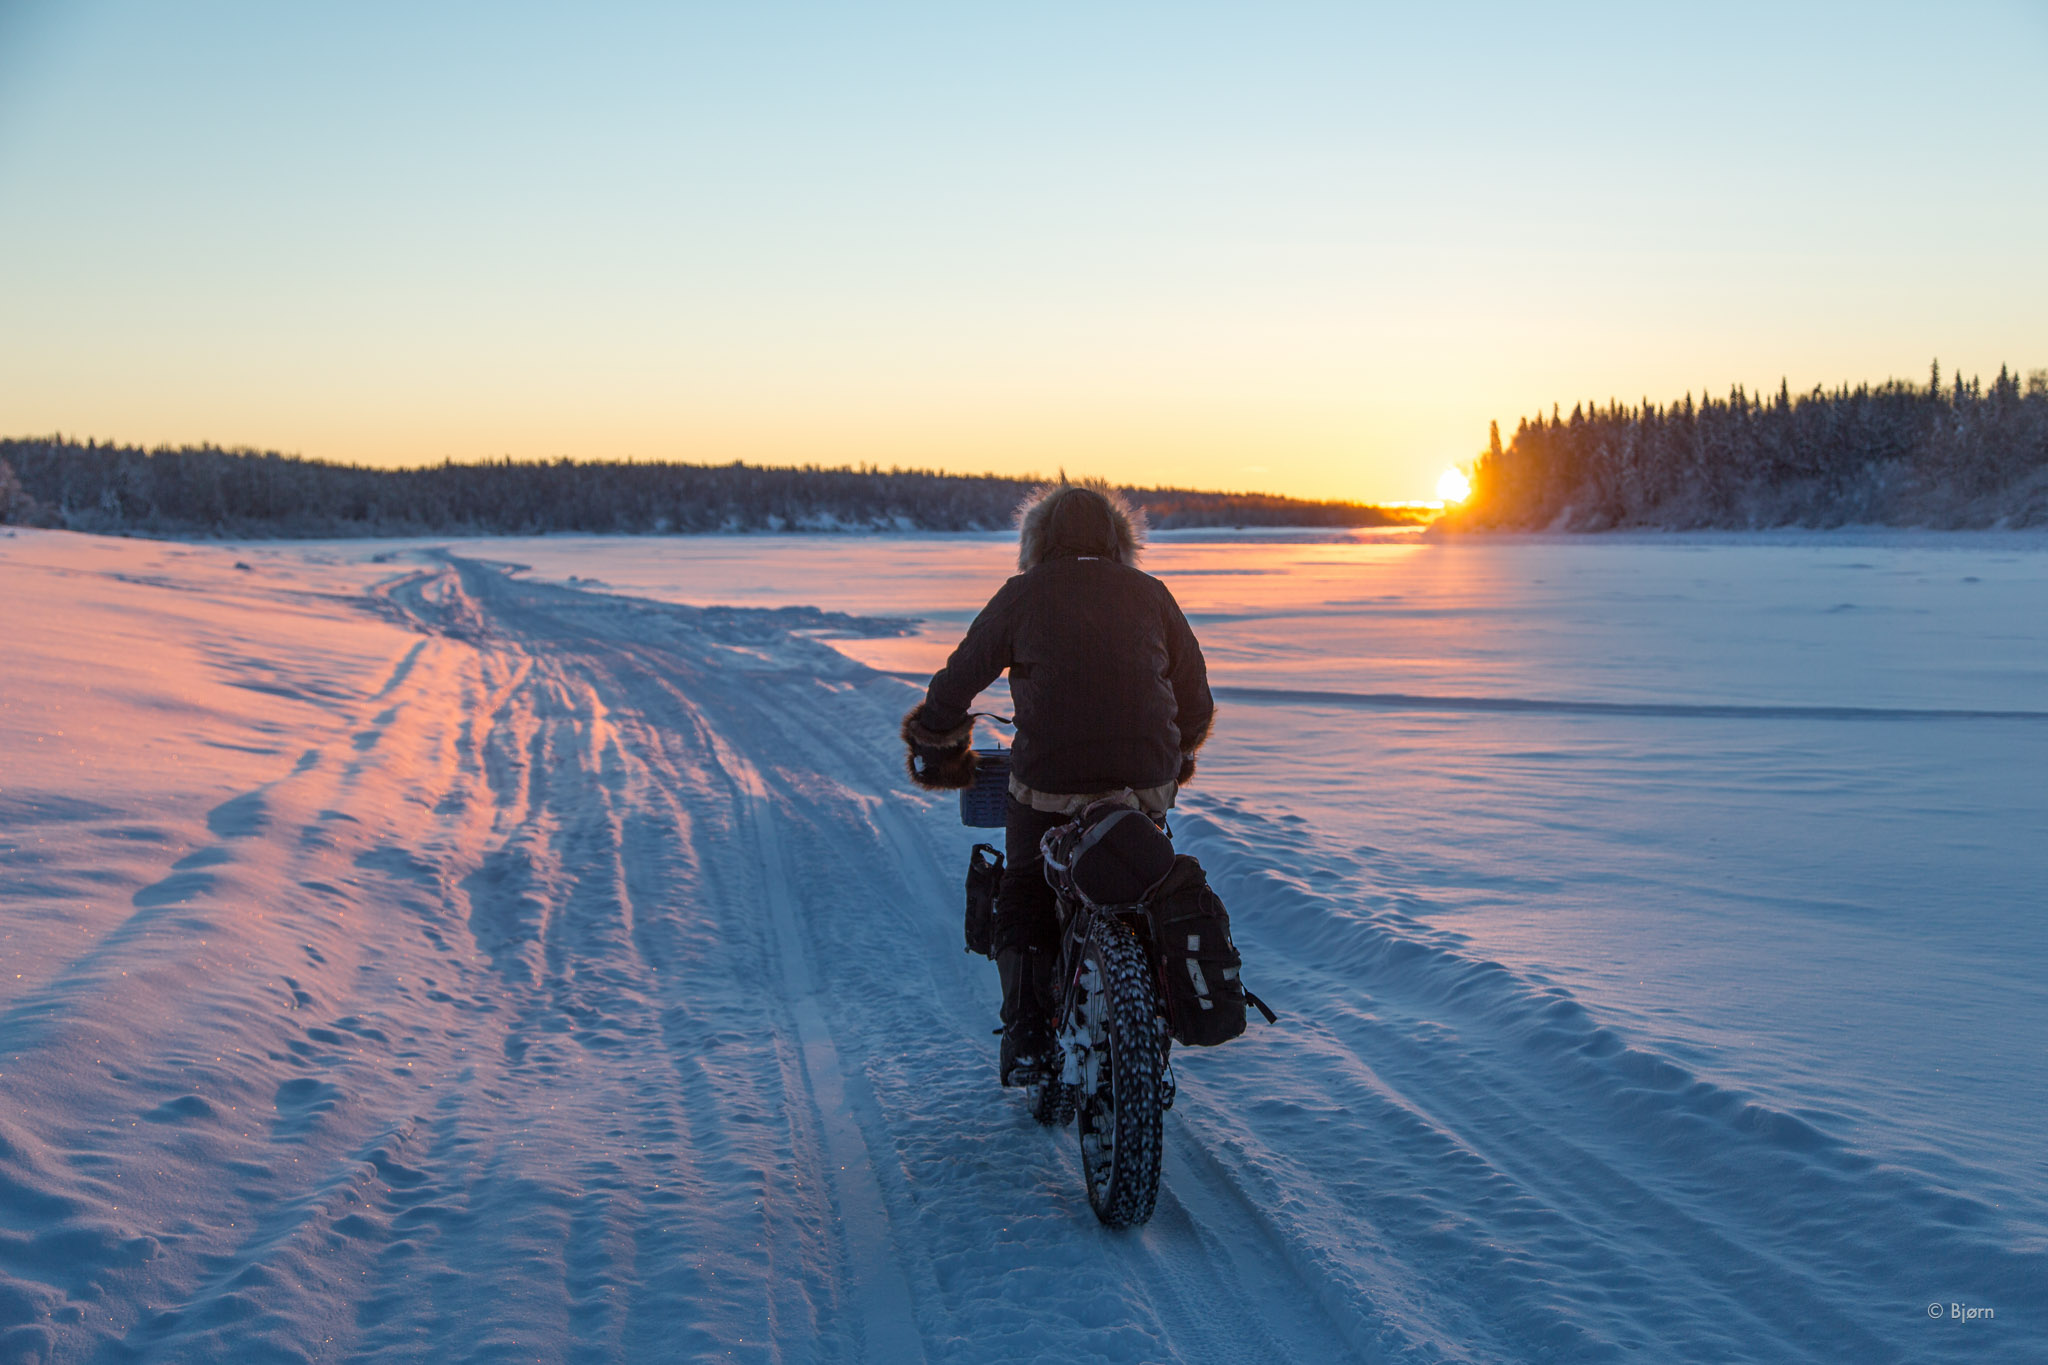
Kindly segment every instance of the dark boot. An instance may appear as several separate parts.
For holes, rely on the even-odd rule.
[[[999,1064],[1001,1085],[1026,1084],[1038,1078],[1049,1062],[1052,1040],[1050,990],[1053,972],[1053,954],[1037,949],[1007,948],[997,953],[996,960],[1003,991],[1002,1020],[1004,1027]]]

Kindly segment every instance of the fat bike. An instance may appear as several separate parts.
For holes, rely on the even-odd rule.
[[[1076,826],[1064,826],[1046,836],[1047,876],[1056,891],[1062,937],[1057,966],[1060,985],[1053,1046],[1038,1076],[1024,1081],[1034,1117],[1047,1126],[1075,1125],[1091,1208],[1102,1223],[1115,1228],[1142,1224],[1152,1216],[1160,1183],[1164,1112],[1173,1105],[1175,1086],[1169,1061],[1170,1037],[1157,986],[1146,907],[1142,903],[1102,905],[1075,888],[1070,867],[1054,859],[1062,838],[1071,847]]]

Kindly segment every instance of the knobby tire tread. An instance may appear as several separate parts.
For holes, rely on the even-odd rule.
[[[1144,1224],[1153,1213],[1160,1180],[1163,1133],[1163,1061],[1151,964],[1134,935],[1112,917],[1103,914],[1092,930],[1088,950],[1100,968],[1106,1002],[1107,1072],[1114,1108],[1109,1116],[1114,1137],[1107,1170],[1090,1161],[1087,1148],[1088,1120],[1102,1120],[1092,1097],[1081,1094],[1083,1158],[1091,1205],[1102,1223],[1113,1228]]]

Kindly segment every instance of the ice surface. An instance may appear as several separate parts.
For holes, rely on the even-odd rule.
[[[0,1357],[953,1360],[2036,1360],[2044,1355],[2048,1120],[2048,794],[2048,546],[2026,536],[1871,534],[1437,542],[1415,536],[1161,536],[1149,554],[1204,638],[1225,709],[1175,826],[1231,902],[1250,982],[1288,1017],[1210,1055],[1183,1053],[1160,1215],[1135,1235],[1106,1235],[1088,1217],[1070,1136],[1041,1134],[993,1084],[993,971],[958,952],[958,887],[973,834],[901,782],[893,724],[916,690],[896,675],[930,669],[1011,565],[1006,537],[757,537],[183,547],[29,532],[0,538],[0,1087]],[[826,613],[925,619],[914,634]]]

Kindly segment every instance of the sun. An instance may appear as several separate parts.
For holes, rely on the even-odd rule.
[[[1471,490],[1469,479],[1457,469],[1446,469],[1439,478],[1436,485],[1437,497],[1446,505],[1462,502],[1469,494]]]

